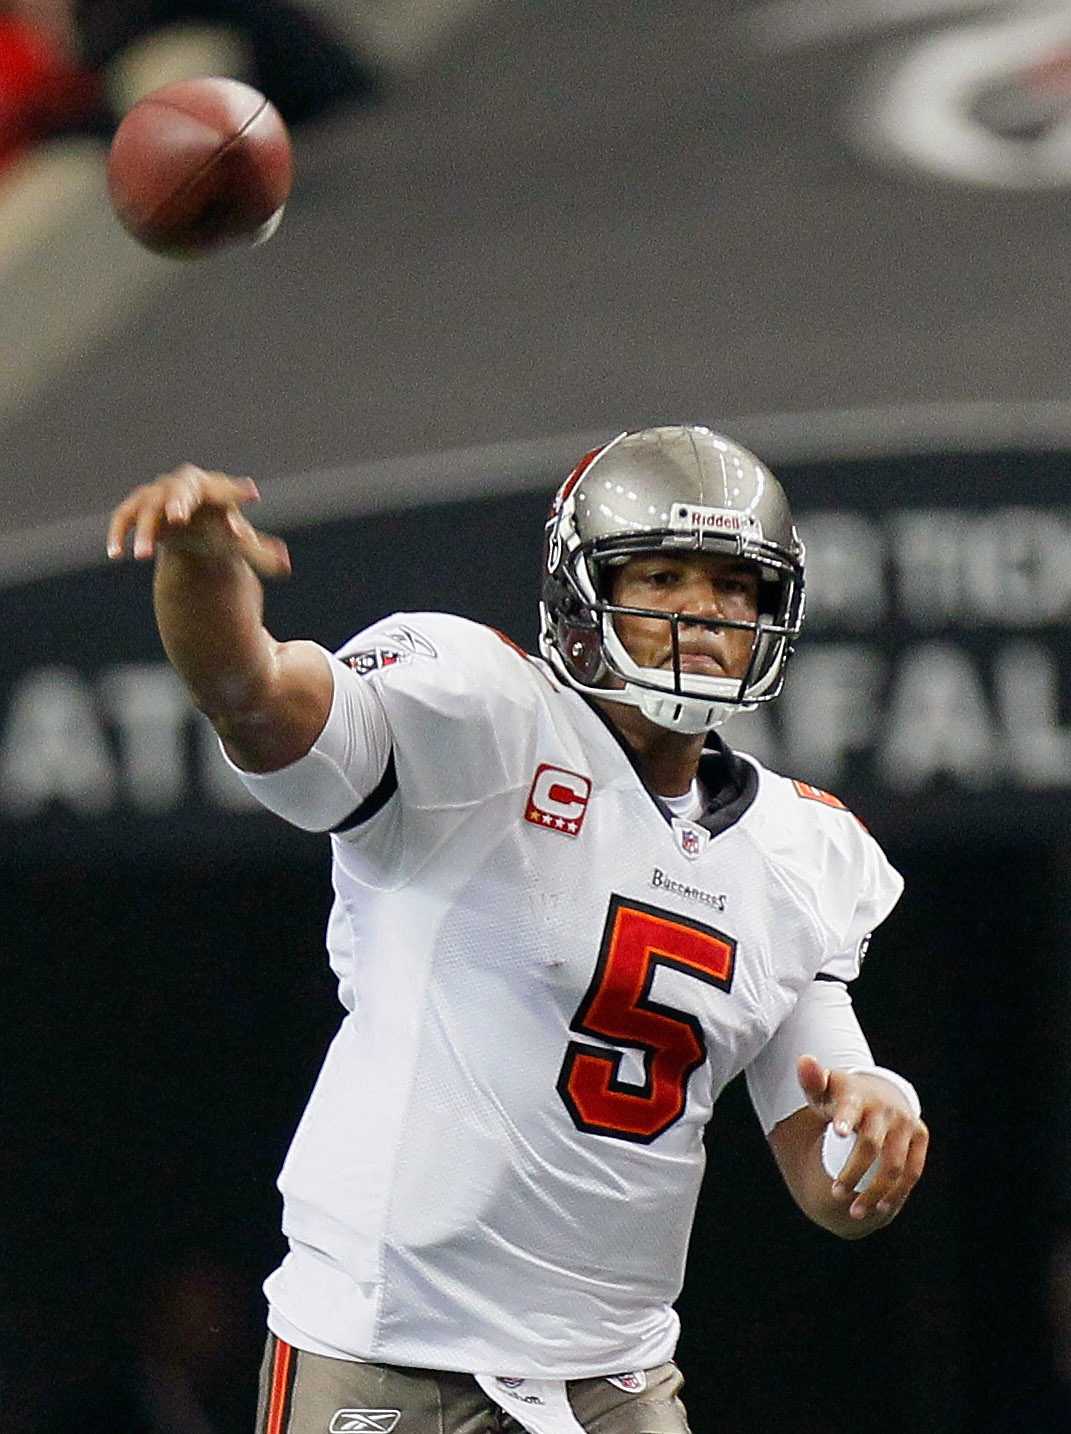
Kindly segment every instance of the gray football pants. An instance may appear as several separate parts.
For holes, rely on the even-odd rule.
[[[338,1360],[300,1351],[269,1335],[261,1372],[256,1434],[394,1434],[506,1434],[526,1434],[521,1425],[492,1401],[470,1375]],[[566,1388],[574,1415],[587,1434],[691,1434],[678,1393],[683,1381],[674,1363],[647,1372],[645,1390],[630,1393],[600,1378],[569,1381]]]

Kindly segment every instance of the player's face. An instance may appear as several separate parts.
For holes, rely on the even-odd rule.
[[[684,614],[699,619],[755,623],[758,613],[758,571],[755,563],[729,556],[706,553],[673,555],[658,552],[632,557],[614,573],[611,600],[615,605]],[[682,624],[679,632],[681,672],[717,677],[743,678],[751,659],[754,631],[729,628],[713,628]],[[632,658],[643,667],[674,669],[671,626],[660,619],[619,614],[614,617],[615,630]]]

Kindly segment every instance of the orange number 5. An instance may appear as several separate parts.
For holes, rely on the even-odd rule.
[[[613,895],[603,933],[597,967],[588,990],[570,1024],[571,1031],[642,1051],[645,1076],[642,1086],[620,1080],[622,1053],[576,1040],[570,1041],[556,1086],[576,1126],[582,1131],[642,1143],[650,1143],[678,1120],[684,1111],[689,1078],[706,1058],[707,1049],[700,1022],[695,1015],[654,1001],[650,994],[656,969],[669,967],[728,992],[733,978],[736,943],[716,930],[659,909]]]

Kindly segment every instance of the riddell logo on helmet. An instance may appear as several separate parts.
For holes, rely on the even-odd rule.
[[[675,504],[671,512],[670,527],[676,530],[713,531],[734,535],[754,536],[758,530],[758,523],[752,515],[733,510],[681,504]]]

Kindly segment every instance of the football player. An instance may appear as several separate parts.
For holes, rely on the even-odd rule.
[[[720,1090],[741,1071],[789,1191],[811,1220],[846,1239],[866,1235],[894,1219],[922,1172],[928,1137],[911,1084],[874,1063],[848,994],[869,934],[898,900],[902,883],[868,832],[836,798],[733,752],[714,731],[729,714],[775,698],[803,615],[804,554],[781,485],[752,453],[701,426],[626,433],[583,460],[555,496],[546,533],[538,659],[490,629],[443,613],[395,613],[331,653],[312,642],[277,642],[263,625],[261,579],[289,571],[286,548],[243,516],[254,485],[187,465],[133,492],[113,514],[108,553],[155,559],[155,608],[165,649],[245,784],[269,808],[305,829],[331,833],[335,900],[326,939],[345,1014],[280,1174],[289,1253],[267,1282],[270,1332],[262,1379],[258,1434],[369,1430],[462,1434],[522,1428],[533,1434],[687,1434],[674,1357],[678,1296],[703,1164],[702,1132]]]

